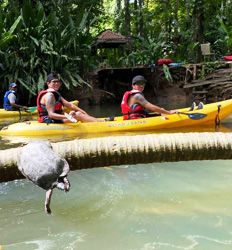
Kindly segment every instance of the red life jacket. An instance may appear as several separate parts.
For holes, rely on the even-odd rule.
[[[37,108],[39,117],[38,121],[41,122],[43,122],[44,118],[46,118],[48,117],[48,113],[45,105],[42,105],[40,102],[42,96],[47,93],[52,92],[54,95],[56,100],[55,107],[55,113],[62,114],[62,112],[63,104],[61,100],[61,96],[59,92],[52,89],[48,89],[40,92],[37,98]]]
[[[224,56],[224,59],[227,61],[232,61],[232,56]]]
[[[128,99],[131,95],[139,93],[143,95],[143,93],[137,90],[126,91],[122,99],[121,106],[123,117],[124,120],[136,119],[145,118],[146,116],[145,112],[144,111],[144,107],[142,105],[138,104],[137,103],[135,108],[128,107]]]

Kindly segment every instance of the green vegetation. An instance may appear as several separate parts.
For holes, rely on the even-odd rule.
[[[169,0],[165,1],[123,0],[69,0],[65,1],[61,0],[54,1],[42,0],[3,0],[0,4],[0,78],[1,82],[0,91],[4,92],[8,87],[9,83],[16,80],[22,85],[25,92],[31,96],[35,95],[43,88],[47,73],[54,71],[59,72],[65,87],[69,89],[73,87],[89,85],[83,79],[87,72],[97,69],[100,64],[99,57],[92,55],[91,45],[99,33],[109,28],[113,31],[121,34],[129,39],[127,49],[115,59],[113,51],[108,51],[105,63],[109,66],[125,66],[148,65],[156,63],[159,58],[170,58],[176,62],[201,62],[200,44],[209,42],[217,57],[232,54],[232,19],[231,15],[232,7],[230,0]]]

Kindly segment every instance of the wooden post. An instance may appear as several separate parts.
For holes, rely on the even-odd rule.
[[[203,78],[205,75],[205,66],[207,65],[202,65],[202,70],[201,70]]]
[[[193,65],[193,80],[196,80],[197,72],[197,66],[195,65]]]
[[[116,67],[116,49],[114,48],[113,47],[114,51],[114,61]]]

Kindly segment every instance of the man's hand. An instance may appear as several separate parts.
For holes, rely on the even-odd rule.
[[[73,116],[74,114],[75,116],[75,111],[70,111],[69,115]]]
[[[18,109],[21,111],[29,112],[28,107],[27,106],[23,106]]]
[[[170,110],[170,112],[169,110],[170,114],[177,114],[179,112],[176,110]]]

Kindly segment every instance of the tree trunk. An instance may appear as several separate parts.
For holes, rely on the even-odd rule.
[[[158,134],[131,136],[109,137],[90,139],[86,139],[63,142],[55,143],[52,144],[54,151],[67,160],[70,166],[71,170],[118,165],[135,164],[143,163],[160,162],[188,161],[199,160],[232,159],[232,133],[175,133],[173,134]],[[17,148],[0,151],[0,182],[4,182],[22,178],[24,178],[17,168],[17,156],[22,148]]]
[[[127,45],[128,53],[131,53],[132,52],[132,48],[131,33],[131,27],[130,20],[131,22],[130,15],[129,0],[125,0],[125,33],[128,40]]]
[[[204,20],[204,5],[203,5],[201,0],[200,0],[199,4],[198,2],[199,0],[195,2],[195,7],[193,11],[193,26],[195,30],[193,41],[193,43],[199,42],[199,45],[203,43],[204,41],[204,28],[203,24]],[[200,46],[198,46],[198,48],[196,58],[197,62],[201,62],[201,53]]]
[[[143,36],[143,32],[144,33],[143,31],[144,29],[143,16],[143,11],[142,13],[143,5],[143,0],[139,0],[139,35],[142,36]]]
[[[138,35],[139,33],[139,24],[137,16],[138,16],[138,5],[137,0],[134,0],[134,22],[133,20],[135,29],[135,34]]]
[[[125,0],[125,33],[127,37],[130,37],[131,36],[131,32],[130,17],[130,13],[129,4],[129,0]]]
[[[178,18],[179,4],[179,0],[177,0],[175,1],[174,16],[174,37],[178,37],[179,36],[178,33],[179,33],[178,30],[179,22]]]
[[[191,22],[190,13],[190,0],[186,0],[185,8],[186,12],[185,10],[185,17],[186,15],[185,20],[185,30],[188,30]]]
[[[114,25],[116,32],[120,32],[121,34],[120,27],[122,25],[121,22],[120,17],[121,19],[121,0],[116,0],[115,16]]]
[[[165,42],[168,43],[169,41],[170,32],[169,34],[170,28],[170,12],[171,12],[170,8],[171,8],[169,4],[169,0],[165,1],[162,1],[162,8],[164,13],[163,16],[164,29],[162,26],[162,28],[164,32],[165,38]]]

